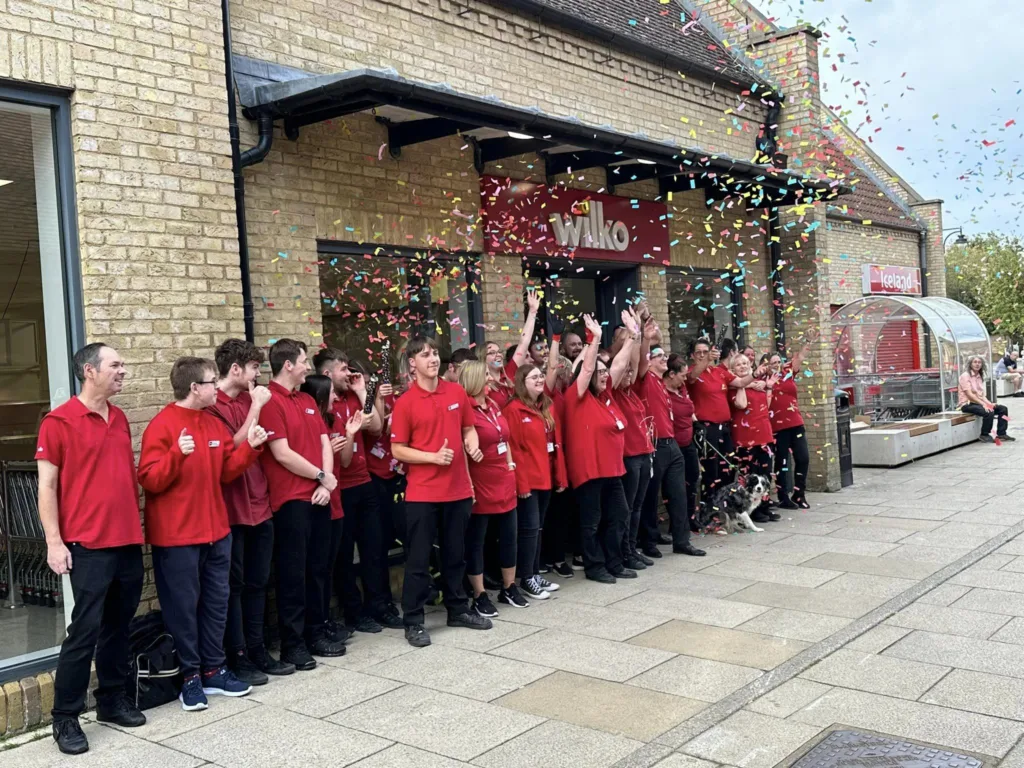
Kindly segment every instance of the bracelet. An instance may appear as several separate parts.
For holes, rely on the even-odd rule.
[[[553,333],[551,337],[553,343],[559,343],[561,338],[561,334],[555,334]]]
[[[593,333],[590,329],[586,329],[585,338],[587,344],[593,343],[595,337]]]

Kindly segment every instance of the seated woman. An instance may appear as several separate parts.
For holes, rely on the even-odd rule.
[[[985,396],[985,362],[980,356],[973,356],[968,359],[967,369],[959,378],[958,392],[959,396],[958,406],[962,412],[982,417],[981,442],[991,443],[995,442],[991,434],[994,418],[998,418],[997,439],[1004,441],[1015,441],[1006,431],[1008,422],[1006,406],[993,404]]]

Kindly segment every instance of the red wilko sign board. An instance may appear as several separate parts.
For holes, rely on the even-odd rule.
[[[658,203],[596,193],[591,191],[552,187],[532,182],[485,176],[481,180],[482,210],[485,250],[493,254],[512,254],[636,263],[667,263],[669,259],[669,220],[666,206]]]
[[[862,269],[862,286],[864,294],[894,294],[921,295],[922,291],[921,280],[921,273],[919,268],[887,266],[871,264],[863,264]]]

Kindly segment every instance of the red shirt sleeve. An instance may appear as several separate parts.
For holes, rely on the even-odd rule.
[[[138,480],[143,489],[154,494],[161,493],[171,485],[178,475],[185,457],[177,445],[178,435],[170,435],[162,420],[153,420],[143,434],[138,470]]]
[[[510,380],[514,380],[517,371],[519,367],[513,358],[506,364],[504,369],[506,375]]]
[[[247,469],[257,460],[262,449],[253,449],[246,438],[239,446],[235,447],[233,443],[233,437],[227,427],[223,427],[219,430],[222,434],[222,444],[226,450],[222,452],[223,460],[221,479],[221,484],[228,484],[244,474]]]
[[[284,410],[281,403],[277,401],[278,395],[275,394],[263,407],[260,412],[259,423],[268,433],[268,443],[277,440],[287,438],[287,434],[285,422]]]
[[[64,455],[63,429],[56,418],[44,418],[41,423],[37,443],[37,449],[35,457],[38,460],[45,460],[60,468]]]
[[[724,369],[722,369],[720,374],[726,386],[727,386],[733,381],[737,378],[732,372]]]
[[[391,440],[393,443],[410,444],[412,423],[411,425],[410,399],[405,397],[397,399],[392,413],[391,428]]]

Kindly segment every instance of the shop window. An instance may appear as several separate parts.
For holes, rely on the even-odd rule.
[[[439,344],[442,359],[449,357],[454,350],[469,347],[478,342],[479,282],[478,263],[475,255],[400,248],[371,247],[322,240],[319,246],[321,261],[320,272],[324,341],[327,345],[344,350],[353,358],[367,365],[372,372],[381,366],[380,352],[385,340],[390,340],[394,359],[408,338],[418,333],[433,337]]]
[[[685,353],[689,343],[696,338],[707,337],[716,342],[724,338],[735,338],[737,306],[731,281],[717,273],[688,271],[684,272],[669,272],[666,276],[669,307],[669,332],[672,351]]]
[[[56,142],[58,113],[66,121],[63,102],[40,104],[5,99],[7,90],[0,95],[0,212],[0,450],[0,681],[12,670],[52,656],[63,639],[70,610],[70,592],[65,606],[65,583],[47,567],[45,543],[37,509],[37,477],[34,453],[41,417],[74,394],[70,368],[70,311],[66,288],[66,255],[72,247],[63,227],[69,219],[59,173],[64,143]]]

